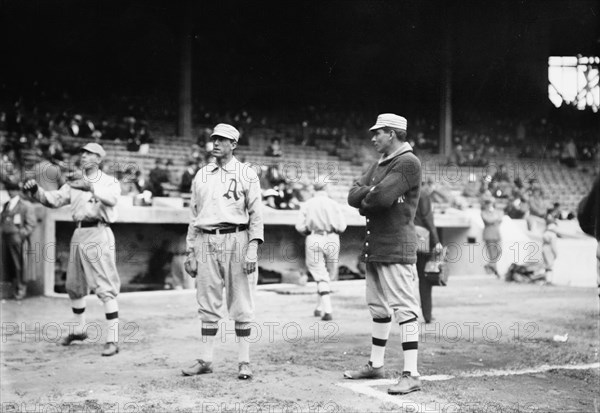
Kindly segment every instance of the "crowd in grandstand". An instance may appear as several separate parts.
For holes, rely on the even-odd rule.
[[[123,100],[115,108],[115,113],[72,110],[76,105],[71,101],[63,102],[54,110],[44,110],[21,97],[0,109],[0,147],[2,159],[2,179],[22,180],[24,171],[50,167],[57,175],[55,185],[62,183],[60,176],[77,167],[77,153],[81,142],[70,138],[82,138],[99,142],[117,142],[128,151],[147,155],[154,136],[167,135],[159,127],[149,123],[151,117],[174,120],[174,111],[162,109],[158,111]],[[286,180],[277,174],[278,160],[286,159],[286,145],[299,145],[325,151],[329,154],[360,168],[375,158],[364,127],[368,114],[310,106],[292,113],[260,112],[252,113],[244,108],[234,112],[221,111],[197,104],[196,124],[209,125],[221,120],[239,125],[242,132],[240,147],[251,147],[254,139],[267,139],[264,155],[273,159],[273,163],[266,163],[261,170],[264,203],[272,208],[296,209],[304,199],[308,184]],[[486,119],[479,116],[463,116],[455,122],[453,133],[453,150],[447,158],[447,164],[468,167],[485,167],[497,156],[511,156],[515,159],[529,157],[557,162],[570,168],[577,168],[580,162],[596,161],[590,165],[600,165],[600,144],[590,130],[565,130],[547,120]],[[123,194],[131,195],[150,194],[155,197],[188,193],[192,178],[201,167],[211,162],[210,127],[200,126],[186,158],[182,160],[159,157],[153,169],[144,170],[141,166],[107,171],[122,180]],[[512,181],[504,171],[499,171],[493,176],[473,176],[464,186],[464,197],[482,196],[481,187],[486,184],[493,195],[506,200],[506,204],[515,216],[520,215],[527,204],[525,183],[516,175]],[[409,141],[417,153],[435,153],[438,149],[438,133],[436,122],[424,117],[415,117],[411,123]],[[268,129],[272,135],[258,137],[253,132],[261,128]]]

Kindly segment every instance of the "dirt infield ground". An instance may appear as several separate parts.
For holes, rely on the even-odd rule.
[[[102,339],[92,340],[103,320],[101,303],[93,297],[87,300],[90,341],[67,348],[54,344],[68,330],[61,324],[69,318],[69,302],[63,298],[37,298],[2,302],[2,347],[1,351],[2,411],[87,411],[128,412],[151,411],[259,412],[359,412],[368,411],[517,412],[552,411],[597,412],[600,408],[598,297],[595,289],[508,284],[491,277],[453,277],[449,287],[434,289],[434,324],[422,325],[419,366],[424,382],[423,391],[401,396],[386,395],[387,379],[374,382],[343,380],[342,370],[366,363],[370,349],[370,319],[364,303],[364,281],[335,282],[333,298],[335,310],[333,323],[313,318],[314,286],[264,286],[258,291],[256,342],[251,348],[255,378],[247,383],[237,380],[236,350],[232,321],[221,328],[219,337],[226,343],[218,345],[214,374],[183,378],[179,371],[198,357],[199,325],[195,313],[195,298],[192,291],[122,294],[120,304],[122,346],[120,354],[111,358],[101,358]],[[397,328],[393,329],[386,355],[387,374],[390,379],[401,371],[401,348]],[[554,336],[569,333],[567,342],[553,341]]]

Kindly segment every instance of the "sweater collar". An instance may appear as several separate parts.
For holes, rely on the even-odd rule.
[[[411,151],[412,153],[412,148],[410,144],[407,142],[403,142],[397,150],[387,156],[383,156],[379,159],[378,163],[379,165],[392,159],[404,152]]]

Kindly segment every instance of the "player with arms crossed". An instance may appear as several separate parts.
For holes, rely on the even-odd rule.
[[[417,368],[419,326],[417,319],[420,309],[416,296],[416,256],[417,242],[414,220],[418,202],[421,182],[421,164],[406,141],[407,119],[394,114],[380,114],[375,125],[370,128],[373,143],[377,151],[382,155],[351,188],[348,197],[349,205],[359,209],[360,214],[366,217],[366,234],[362,257],[366,264],[366,299],[373,320],[371,358],[367,365],[355,371],[345,371],[344,376],[350,379],[365,379],[384,378],[384,351],[390,333],[393,314],[400,325],[404,364],[403,372],[397,383],[388,389],[389,394],[403,394],[422,389]]]

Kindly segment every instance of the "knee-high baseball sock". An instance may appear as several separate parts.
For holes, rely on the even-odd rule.
[[[118,303],[116,299],[111,299],[103,303],[106,319],[106,325],[107,329],[106,334],[106,342],[111,342],[118,343],[119,335],[119,326]]]
[[[235,326],[236,340],[238,343],[238,362],[249,362],[249,351],[250,343],[249,338],[251,331],[250,323],[239,322],[235,322]]]
[[[391,329],[391,317],[384,318],[374,318],[372,326],[372,345],[370,361],[373,367],[382,367],[384,364],[384,358],[386,345]]]
[[[316,310],[321,311],[322,311],[322,297],[320,293],[318,291],[317,293],[317,303]]]
[[[417,368],[419,331],[419,325],[416,317],[400,323],[401,333],[401,339],[404,358],[404,366],[403,371],[408,371],[413,376],[419,376]]]
[[[214,346],[218,329],[218,322],[202,322],[201,335],[202,335],[201,346],[201,359],[206,362],[212,362],[213,360]]]
[[[319,293],[321,297],[322,309],[324,313],[332,314],[332,308],[330,292],[328,291],[321,291],[323,292],[319,292]]]
[[[71,305],[74,317],[74,322],[75,324],[72,333],[77,334],[82,334],[85,328],[85,315],[86,303],[85,298],[79,298],[77,299],[71,299]]]

